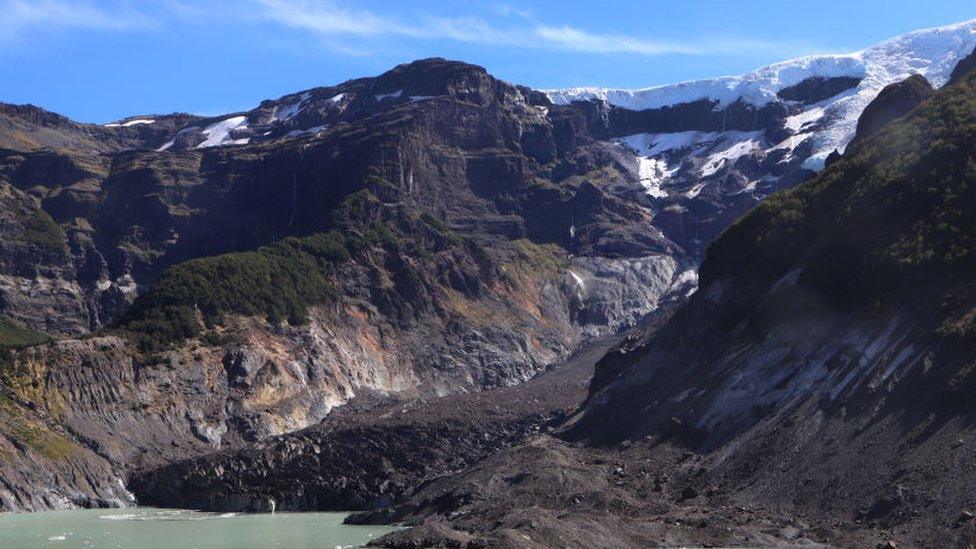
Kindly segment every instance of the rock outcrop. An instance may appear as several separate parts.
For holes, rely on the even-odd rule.
[[[879,94],[865,109],[858,120],[856,135],[852,143],[856,143],[877,134],[884,127],[915,109],[922,102],[935,92],[932,86],[922,75],[914,75],[904,81],[886,86]]]
[[[949,80],[953,82],[957,81],[970,72],[976,69],[976,49],[970,55],[960,61],[954,68]]]

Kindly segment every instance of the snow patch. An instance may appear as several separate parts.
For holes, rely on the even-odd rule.
[[[585,290],[586,285],[583,279],[575,272],[571,270],[567,270],[568,273],[572,278],[577,285],[581,290]]]
[[[375,100],[381,102],[389,98],[398,98],[402,96],[403,90],[398,90],[391,93],[384,94],[374,95]]]
[[[113,123],[105,124],[105,127],[129,127],[137,125],[146,125],[155,123],[155,119],[135,119],[120,123]]]
[[[697,291],[699,278],[698,273],[695,269],[687,269],[679,274],[672,283],[672,289],[678,289],[687,288],[684,294],[686,298],[691,296]]]
[[[675,281],[675,285],[692,284],[698,284],[698,274],[696,270],[692,269],[688,269],[680,273]]]
[[[310,94],[305,91],[296,102],[288,104],[275,106],[271,118],[270,122],[283,121],[289,120],[299,113],[304,105],[310,99]]]
[[[697,197],[708,183],[706,182],[700,182],[684,193],[684,196],[690,199]]]
[[[753,139],[749,139],[738,141],[734,140],[727,140],[724,144],[724,148],[709,156],[701,171],[701,177],[708,177],[716,173],[727,164],[732,164],[741,157],[746,155],[760,148],[760,141]]]
[[[568,104],[574,101],[602,100],[619,107],[631,110],[644,110],[655,109],[704,100],[717,103],[716,107],[724,107],[740,100],[754,106],[762,106],[777,99],[776,93],[785,88],[795,85],[812,76],[828,77],[849,77],[864,78],[866,71],[857,54],[833,56],[810,56],[766,66],[745,75],[722,77],[633,90],[598,88],[573,88],[562,90],[549,90],[545,92],[554,104]]]
[[[661,134],[636,134],[619,138],[616,142],[632,150],[638,156],[638,170],[640,183],[651,196],[662,198],[669,196],[661,187],[679,171],[681,164],[671,167],[669,156],[679,152],[688,151],[687,155],[705,156],[705,162],[700,176],[707,177],[714,174],[727,163],[733,163],[740,157],[761,149],[763,131],[744,132],[738,131],[710,132],[686,131]],[[700,188],[690,196],[696,196]]]
[[[285,137],[289,138],[312,134],[317,134],[327,129],[329,127],[326,125],[319,125],[307,129],[301,130],[292,130],[287,133]]]
[[[669,169],[666,161],[661,159],[638,157],[638,162],[639,182],[645,189],[647,195],[656,198],[666,198],[669,194],[660,187],[677,171],[677,168],[673,169]]]
[[[821,119],[824,115],[825,109],[821,107],[816,107],[787,118],[785,119],[785,127],[791,130],[795,133],[799,133],[803,131],[805,127]]]
[[[240,145],[249,143],[249,138],[237,139],[231,139],[230,137],[232,130],[238,130],[247,128],[247,120],[246,116],[236,116],[211,125],[201,132],[208,137],[196,147],[198,149],[217,146],[232,145]]]
[[[807,158],[801,165],[804,168],[813,171],[820,171],[826,166],[826,159],[829,155],[831,151],[824,150],[814,154]]]
[[[721,134],[714,132],[687,131],[674,133],[652,134],[644,133],[627,136],[617,139],[618,142],[632,149],[638,156],[647,157],[654,157],[670,151],[686,149],[690,147],[695,147],[707,142],[716,140]]]

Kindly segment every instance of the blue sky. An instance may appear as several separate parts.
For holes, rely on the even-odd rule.
[[[540,88],[586,85],[640,87],[712,76],[742,73],[762,65],[810,53],[845,53],[911,30],[953,23],[976,17],[973,0],[886,1],[828,0],[798,3],[764,0],[661,0],[484,2],[439,0],[387,1],[347,0],[0,0],[0,101],[36,104],[86,122],[108,122],[131,114],[177,112],[215,114],[252,108],[261,100],[315,86],[334,84],[350,78],[377,74],[397,64],[421,57],[440,56],[479,64],[505,80]]]

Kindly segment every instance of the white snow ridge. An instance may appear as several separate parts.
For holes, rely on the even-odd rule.
[[[766,66],[741,76],[723,77],[641,89],[574,88],[546,91],[547,95],[555,104],[567,104],[574,101],[603,100],[618,107],[633,110],[647,110],[704,100],[717,102],[716,109],[739,101],[758,107],[777,100],[777,92],[811,78],[851,77],[861,79],[858,86],[788,119],[788,127],[799,133],[822,118],[823,123],[812,135],[813,154],[805,161],[805,168],[822,169],[826,157],[834,150],[843,151],[854,135],[858,116],[886,85],[903,80],[914,74],[923,75],[935,88],[944,85],[958,62],[976,49],[976,19],[968,21],[944,27],[922,30],[903,35],[851,54],[809,56]],[[799,144],[795,141],[784,146],[792,148]]]

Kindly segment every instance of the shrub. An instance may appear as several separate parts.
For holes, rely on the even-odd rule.
[[[203,327],[222,324],[225,314],[262,315],[274,324],[286,320],[293,325],[306,322],[308,305],[324,302],[338,295],[330,279],[336,265],[351,259],[342,237],[335,233],[323,233],[306,237],[290,237],[277,244],[253,251],[233,253],[188,261],[166,270],[145,295],[141,295],[115,326],[129,333],[143,351],[152,352],[188,338],[199,336]]]
[[[4,348],[9,349],[19,348],[46,343],[52,339],[47,334],[23,327],[16,323],[6,318],[0,317],[0,349]]]

